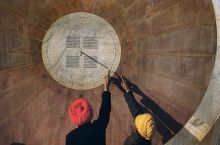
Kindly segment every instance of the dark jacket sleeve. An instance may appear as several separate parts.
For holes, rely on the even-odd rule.
[[[134,118],[139,115],[145,113],[144,109],[136,100],[134,96],[132,91],[128,91],[130,92],[126,92],[124,95],[124,97],[128,105],[129,109],[131,113]]]
[[[102,94],[102,101],[99,113],[99,116],[97,120],[102,126],[102,127],[106,128],[108,124],[110,116],[111,108],[111,95],[109,91],[104,91]]]
[[[64,145],[71,145],[71,143],[70,139],[68,135],[66,135],[66,144]]]

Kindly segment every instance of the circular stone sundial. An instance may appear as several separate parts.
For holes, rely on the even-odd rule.
[[[76,12],[78,13],[73,13],[60,18],[50,27],[45,36],[43,40],[42,53],[43,61],[45,66],[49,73],[56,81],[65,86],[70,88],[79,90],[90,89],[100,86],[103,82],[104,77],[107,73],[109,68],[111,71],[111,75],[116,70],[119,64],[121,55],[121,48],[119,39],[115,31],[107,21],[100,17],[93,14],[86,13],[82,12]]]

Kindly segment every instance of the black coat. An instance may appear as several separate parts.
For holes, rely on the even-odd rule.
[[[91,122],[78,127],[66,135],[66,145],[106,145],[106,129],[109,121],[111,108],[111,96],[110,92],[106,91],[105,90],[102,94],[102,101],[98,119],[96,120],[92,123]]]
[[[132,92],[130,91],[126,93],[125,92],[124,97],[128,105],[130,111],[134,119],[137,118],[135,117],[141,114],[147,113],[145,109],[136,101],[134,96]],[[151,140],[147,140],[141,136],[138,132],[132,132],[130,136],[126,139],[124,145],[151,145]]]

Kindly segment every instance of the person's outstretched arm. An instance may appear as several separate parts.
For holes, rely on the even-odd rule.
[[[105,76],[104,86],[104,90],[102,94],[102,100],[100,109],[99,114],[98,120],[97,120],[102,126],[106,128],[109,122],[110,115],[111,109],[111,93],[109,91],[109,87],[110,83],[109,81],[110,75],[110,71],[106,77]]]
[[[137,102],[134,96],[132,91],[127,91],[129,92],[124,93],[124,97],[128,105],[129,109],[131,113],[134,118],[139,115],[144,113],[143,107]]]
[[[124,76],[121,76],[121,81],[122,79],[121,85],[125,91],[124,93],[124,97],[131,113],[134,118],[139,115],[144,113],[145,112],[143,108],[136,100],[132,91],[129,89],[127,81],[122,77]]]
[[[100,109],[99,114],[98,120],[101,125],[106,128],[108,124],[110,116],[111,108],[111,95],[109,91],[104,91],[102,94],[102,101]]]

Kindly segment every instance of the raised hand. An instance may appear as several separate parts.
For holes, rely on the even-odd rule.
[[[110,70],[109,70],[107,75],[105,76],[104,81],[104,91],[109,91],[110,81],[109,82],[110,78]]]
[[[129,87],[127,80],[125,79],[123,75],[121,75],[120,79],[121,77],[121,85],[123,89],[127,92],[130,90]]]

